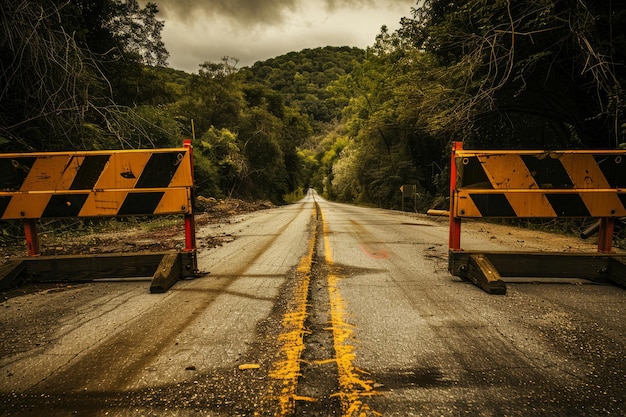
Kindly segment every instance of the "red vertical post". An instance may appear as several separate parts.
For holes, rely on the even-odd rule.
[[[455,199],[457,183],[456,151],[463,149],[462,142],[453,142],[452,147],[450,169],[450,198],[449,231],[449,250],[461,250],[460,244],[461,230],[461,219],[455,216]]]
[[[600,222],[600,226],[598,234],[598,252],[605,253],[611,253],[612,249],[612,243],[614,230],[616,219],[614,218],[601,218]]]
[[[37,221],[34,219],[25,219],[23,222],[25,234],[27,245],[27,256],[39,256],[41,253],[40,247],[40,243],[37,228]]]
[[[185,214],[185,252],[192,252],[196,250],[196,234],[194,209],[195,201],[195,186],[191,192],[191,214]],[[188,150],[190,157],[191,175],[193,180],[194,171],[193,160],[193,148],[191,139],[184,139],[184,147]]]

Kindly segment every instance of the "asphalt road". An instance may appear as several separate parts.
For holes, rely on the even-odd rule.
[[[490,295],[447,273],[447,223],[419,215],[333,204],[310,192],[303,202],[241,216],[225,224],[204,226],[197,236],[221,235],[229,243],[199,252],[199,269],[211,272],[201,278],[179,282],[166,294],[149,294],[149,281],[91,283],[46,290],[10,298],[0,303],[0,416],[308,416],[584,416],[626,415],[626,323],[624,319],[626,290],[609,285],[515,282],[504,296]],[[469,249],[517,249],[486,233],[472,233],[461,242]]]

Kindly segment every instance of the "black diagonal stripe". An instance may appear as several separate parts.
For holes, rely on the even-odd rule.
[[[516,214],[505,195],[506,194],[471,194],[469,195],[483,217],[516,217]]]
[[[626,153],[622,155],[613,155],[609,156],[605,155],[595,155],[594,157],[598,166],[604,175],[611,188],[626,188]]]
[[[553,208],[558,217],[590,217],[590,213],[579,194],[546,194],[546,197],[550,204]]]
[[[164,193],[165,192],[140,192],[138,193],[132,193],[128,194],[119,210],[118,215],[122,216],[127,215],[150,215],[154,213]]]
[[[77,172],[75,177],[70,187],[71,190],[89,190],[93,189],[110,158],[110,155],[92,155],[85,157]]]
[[[42,214],[42,218],[77,217],[85,202],[89,194],[57,194],[52,196]]]
[[[457,185],[458,189],[464,188],[485,189],[492,189],[493,187],[481,163],[478,158],[479,157],[473,157],[457,158],[457,169],[460,180]]]
[[[521,155],[521,158],[532,175],[540,188],[551,189],[549,188],[560,189],[568,189],[573,188],[573,183],[566,170],[563,166],[559,159],[552,158],[543,154],[541,158],[534,155]]]
[[[625,209],[626,209],[626,194],[617,194],[621,202]]]
[[[138,180],[135,188],[167,188],[177,170],[184,155],[184,152],[167,152],[165,153],[154,153],[151,155]]]
[[[0,190],[7,191],[19,191],[37,158],[35,157],[19,157],[17,158],[0,158]]]
[[[5,212],[11,200],[11,196],[4,196],[0,197],[0,219],[4,216],[4,212]]]

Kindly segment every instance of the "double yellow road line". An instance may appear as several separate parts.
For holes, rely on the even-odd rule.
[[[306,349],[304,338],[309,331],[304,327],[307,316],[308,296],[312,273],[312,269],[319,237],[318,222],[321,221],[324,253],[324,259],[329,271],[326,277],[330,303],[330,318],[329,329],[333,336],[334,357],[322,361],[325,362],[335,362],[338,370],[338,392],[331,395],[340,397],[342,417],[380,416],[381,414],[371,409],[364,400],[376,394],[372,381],[362,377],[367,373],[353,365],[356,358],[354,343],[354,327],[345,321],[346,303],[340,294],[339,282],[342,277],[334,272],[333,254],[329,239],[329,230],[320,207],[316,202],[313,214],[313,225],[307,253],[300,259],[296,273],[297,284],[282,320],[283,330],[279,337],[281,348],[269,376],[278,381],[279,392],[271,393],[279,403],[279,415],[284,416],[292,415],[297,401],[317,401],[317,398],[301,397],[296,394],[298,381],[301,374],[300,369],[302,352]]]

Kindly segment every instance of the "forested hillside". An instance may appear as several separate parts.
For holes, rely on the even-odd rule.
[[[338,119],[345,104],[345,98],[334,96],[328,87],[332,82],[350,73],[356,65],[362,62],[365,57],[365,51],[357,48],[343,47],[326,47],[324,48],[306,49],[299,52],[291,52],[282,56],[256,63],[248,69],[252,75],[246,81],[262,83],[271,89],[281,93],[287,106],[298,108],[302,112],[308,115],[313,126],[316,130],[323,129],[324,124]]]
[[[446,196],[449,145],[452,140],[463,140],[466,147],[513,148],[616,148],[625,143],[624,88],[626,81],[626,7],[620,3],[582,0],[532,0],[521,2],[470,0],[463,2],[432,0],[423,1],[402,20],[400,30],[391,33],[384,27],[366,50],[349,47],[324,47],[293,52],[239,69],[236,58],[226,57],[220,62],[203,62],[194,75],[167,68],[167,50],[160,37],[162,27],[156,4],[114,0],[56,2],[11,0],[0,3],[0,152],[163,147],[179,146],[183,137],[194,137],[198,193],[206,196],[269,199],[275,202],[297,197],[310,185],[331,199],[398,208],[401,204],[399,188],[403,184],[417,184],[421,208],[429,207],[438,196]]]

